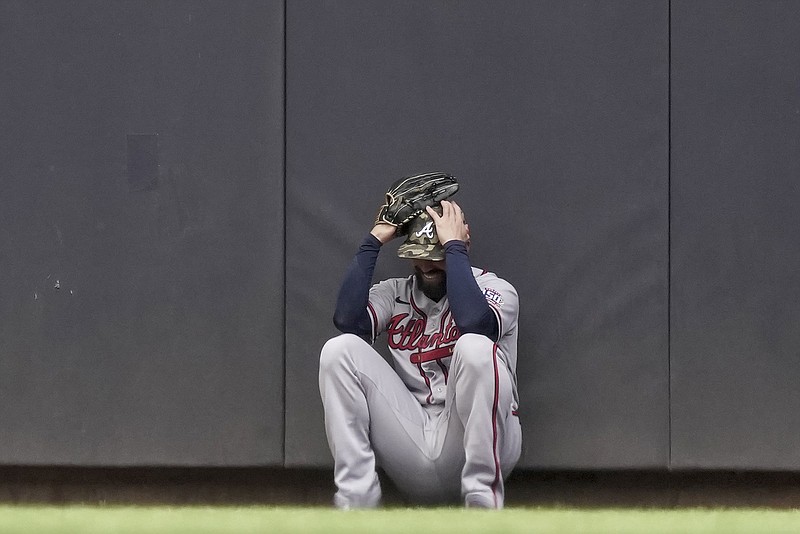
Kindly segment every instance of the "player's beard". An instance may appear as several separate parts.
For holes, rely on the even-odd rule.
[[[438,269],[433,269],[429,271],[427,276],[419,267],[414,267],[415,277],[419,288],[428,298],[436,302],[440,301],[446,294],[446,271]]]

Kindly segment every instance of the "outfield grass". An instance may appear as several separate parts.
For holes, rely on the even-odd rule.
[[[286,532],[365,533],[492,533],[662,533],[800,533],[800,510],[729,509],[637,510],[618,509],[592,510],[541,508],[508,508],[500,512],[471,510],[456,508],[405,508],[341,512],[327,508],[311,507],[211,507],[55,506],[0,506],[0,533],[79,533],[84,534],[107,533],[221,533],[282,533]]]

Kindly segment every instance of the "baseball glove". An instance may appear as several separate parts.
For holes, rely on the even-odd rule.
[[[459,186],[455,177],[441,172],[431,172],[405,177],[395,182],[386,193],[386,203],[380,208],[374,224],[385,223],[401,228],[412,219],[424,211],[427,206],[432,206],[453,195],[457,192]]]

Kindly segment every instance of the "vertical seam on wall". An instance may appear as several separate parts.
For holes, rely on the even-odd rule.
[[[282,464],[286,468],[287,412],[287,369],[288,365],[287,356],[288,341],[287,322],[287,256],[287,214],[288,210],[287,199],[287,90],[287,0],[283,1],[283,90],[283,152],[282,156],[283,200],[283,339],[283,396],[282,419],[282,441],[281,448]]]
[[[671,162],[672,150],[671,146],[672,138],[671,120],[672,102],[672,85],[671,81],[672,71],[672,0],[668,0],[667,4],[668,10],[668,41],[667,54],[668,64],[667,97],[668,110],[667,117],[667,131],[668,135],[667,144],[667,228],[667,328],[668,406],[668,470],[672,470],[672,380],[671,365],[672,361],[671,346],[671,328],[672,306],[671,298],[672,294],[671,282],[672,278],[672,242],[671,238],[672,210],[671,202],[672,198],[672,173]]]

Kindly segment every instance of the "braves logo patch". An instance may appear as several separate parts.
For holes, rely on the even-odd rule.
[[[428,221],[420,230],[415,233],[416,237],[422,237],[423,234],[429,239],[434,239],[434,225],[433,221]]]
[[[486,300],[498,307],[502,306],[504,301],[500,293],[492,288],[486,288],[484,291],[484,296]]]

